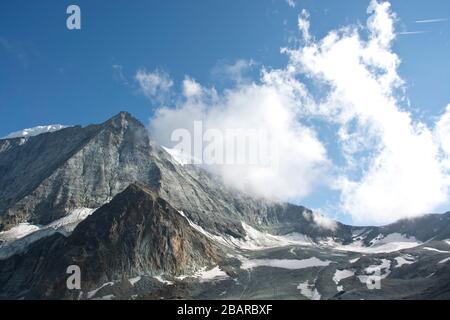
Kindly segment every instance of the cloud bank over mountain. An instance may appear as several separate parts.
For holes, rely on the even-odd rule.
[[[202,121],[203,128],[224,131],[228,129],[259,129],[268,131],[276,146],[273,150],[278,160],[277,166],[233,165],[214,166],[212,169],[220,173],[228,183],[245,190],[284,200],[301,199],[317,191],[319,186],[324,185],[340,194],[338,207],[357,223],[387,223],[402,218],[412,217],[430,212],[449,201],[450,125],[450,106],[432,126],[416,120],[404,105],[405,84],[397,71],[402,60],[393,50],[392,46],[396,36],[395,26],[396,16],[392,11],[389,3],[372,0],[367,10],[369,16],[366,26],[351,25],[330,31],[323,39],[316,39],[309,29],[309,13],[302,9],[298,18],[299,38],[295,46],[280,50],[289,58],[287,65],[279,70],[261,66],[260,78],[252,81],[236,72],[232,73],[236,78],[235,85],[220,92],[213,88],[203,86],[190,77],[184,79],[181,92],[170,107],[162,105],[150,122],[150,130],[157,141],[170,148],[177,144],[170,138],[174,130],[184,128],[193,133],[193,121]],[[161,97],[157,97],[159,91],[166,97],[173,83],[167,74],[158,71],[150,73],[141,68],[136,76],[143,93],[155,101],[166,101]],[[246,69],[241,60],[236,70]],[[324,127],[333,129],[326,133]],[[160,85],[164,90],[155,90]]]

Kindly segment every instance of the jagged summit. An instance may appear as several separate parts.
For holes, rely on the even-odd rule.
[[[111,118],[112,119],[116,118],[129,119],[135,119],[133,115],[130,113],[126,111],[120,111],[120,112]]]
[[[111,124],[117,127],[118,126],[125,126],[130,123],[144,128],[145,126],[136,118],[130,113],[125,111],[120,112],[104,122],[104,125],[111,125]]]

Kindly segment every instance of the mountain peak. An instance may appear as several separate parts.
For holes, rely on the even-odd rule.
[[[117,119],[131,121],[135,121],[140,122],[132,114],[126,111],[122,111],[120,112],[111,118],[112,119]]]
[[[117,114],[108,120],[103,124],[108,125],[112,125],[115,127],[124,127],[128,125],[129,124],[133,124],[138,126],[139,127],[145,128],[145,126],[136,118],[130,113],[125,111],[122,111]]]
[[[120,111],[118,114],[113,117],[114,118],[120,118],[125,119],[129,118],[127,119],[133,118],[134,120],[134,118],[131,113],[130,113],[126,111]]]
[[[158,198],[159,197],[157,193],[156,193],[147,186],[141,183],[137,182],[133,182],[129,184],[129,185],[123,192],[123,193],[130,194],[130,193],[135,194],[144,194],[154,200]]]

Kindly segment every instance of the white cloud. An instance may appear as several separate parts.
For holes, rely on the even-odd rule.
[[[302,33],[303,39],[307,42],[309,42],[311,40],[311,36],[309,32],[310,25],[309,18],[309,14],[304,8],[299,15],[298,20],[298,27],[299,29]]]
[[[246,75],[252,68],[256,66],[256,62],[252,60],[240,59],[232,63],[227,63],[223,61],[221,62],[213,68],[212,73],[215,76],[223,80],[230,80],[239,85],[246,82],[250,82],[251,79]]]
[[[185,77],[184,81],[183,82],[183,95],[187,98],[197,97],[201,95],[202,93],[202,88],[200,84],[193,79],[189,77]]]
[[[341,204],[344,211],[351,214],[355,222],[376,223],[387,223],[401,218],[415,216],[426,213],[447,201],[448,195],[448,183],[439,158],[439,147],[434,140],[432,130],[422,123],[413,120],[411,114],[401,108],[396,95],[396,90],[404,84],[396,72],[401,60],[392,52],[391,45],[395,37],[394,26],[395,16],[390,10],[390,3],[371,1],[368,11],[371,15],[366,26],[370,36],[364,40],[356,26],[330,32],[323,40],[289,52],[292,67],[323,83],[331,86],[326,102],[316,106],[315,115],[338,124],[340,128],[337,138],[349,164],[336,180],[336,187],[341,190]],[[358,167],[360,178],[352,178],[349,169],[356,163],[363,163]]]
[[[319,211],[315,212],[305,212],[303,215],[305,219],[311,222],[312,222],[319,228],[327,230],[335,231],[338,225],[336,221],[332,219],[323,214]]]
[[[396,18],[388,3],[372,0],[368,8],[369,17],[366,27],[350,26],[331,31],[322,39],[316,40],[309,34],[309,14],[303,10],[299,17],[299,29],[304,40],[301,47],[281,50],[289,56],[289,63],[285,68],[272,70],[263,67],[259,82],[237,82],[236,86],[219,94],[213,89],[205,88],[188,77],[183,85],[185,98],[173,108],[161,108],[151,122],[152,133],[162,144],[170,146],[170,133],[177,128],[192,128],[193,120],[203,120],[206,128],[225,130],[229,128],[266,128],[276,136],[279,165],[277,171],[269,168],[238,166],[224,166],[214,169],[221,173],[225,180],[237,187],[264,195],[286,199],[295,198],[299,199],[313,192],[318,183],[327,183],[341,193],[340,208],[358,223],[389,223],[401,218],[412,217],[427,213],[449,201],[450,139],[450,106],[433,127],[414,119],[410,113],[402,107],[399,95],[404,84],[397,71],[401,61],[391,48],[396,36],[394,25]],[[331,140],[344,159],[344,164],[333,163],[335,170],[330,171],[330,163],[325,146],[319,139],[316,130],[310,125],[311,121],[319,121],[338,127]],[[327,93],[314,100],[300,79],[306,79]],[[320,215],[317,223],[326,224]]]
[[[196,96],[196,99],[186,99],[182,101],[174,108],[160,108],[150,123],[152,135],[163,145],[173,147],[174,143],[170,138],[172,133],[175,129],[184,128],[193,133],[193,121],[203,121],[203,130],[213,129],[222,132],[232,129],[241,130],[259,130],[270,134],[270,139],[276,142],[276,149],[270,150],[270,156],[277,156],[277,166],[244,164],[235,164],[216,166],[208,168],[220,174],[226,182],[239,189],[269,197],[287,199],[293,197],[303,197],[309,194],[315,187],[323,181],[328,161],[325,148],[318,140],[314,131],[296,121],[297,113],[296,96],[288,92],[291,88],[280,79],[275,80],[276,76],[266,73],[264,81],[259,84],[248,84],[242,85],[235,89],[228,90],[219,95],[213,89],[201,88],[202,96]],[[227,145],[232,138],[224,137],[223,145]]]
[[[372,0],[367,10],[367,14],[371,14],[367,22],[367,27],[369,31],[370,35],[370,41],[375,41],[381,48],[385,49],[389,49],[392,42],[395,38],[394,22],[397,16],[390,9],[391,5],[388,1],[379,3],[378,1]]]
[[[144,69],[141,69],[136,72],[135,79],[138,83],[140,91],[147,97],[152,100],[162,103],[164,101],[173,85],[173,81],[172,81],[167,73],[163,71],[159,70],[155,70],[152,72],[148,72]]]

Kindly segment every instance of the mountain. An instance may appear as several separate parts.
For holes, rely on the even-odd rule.
[[[146,128],[128,113],[121,113],[100,125],[67,128],[51,134],[45,134],[30,138],[24,145],[17,144],[15,140],[0,140],[0,149],[5,149],[0,156],[0,231],[25,221],[35,224],[44,225],[64,216],[67,212],[75,208],[97,208],[125,189],[132,182],[141,182],[160,193],[175,207],[184,211],[189,218],[214,233],[245,236],[240,221],[270,229],[302,230],[310,224],[303,223],[305,208],[283,203],[277,203],[243,194],[226,186],[216,177],[197,167],[180,165],[163,149],[150,140]],[[315,231],[326,235],[332,234],[319,228]],[[344,237],[350,234],[340,231]]]
[[[129,113],[122,112],[103,123],[86,127],[74,126],[25,138],[0,139],[0,299],[91,299],[100,298],[131,299],[189,298],[199,299],[258,298],[306,299],[369,299],[448,298],[450,294],[450,213],[400,221],[384,227],[354,227],[335,222],[324,225],[311,210],[304,207],[257,197],[229,187],[218,177],[197,166],[178,163],[176,156],[153,141],[144,126]],[[66,287],[67,269],[71,265],[79,265],[82,275],[82,290],[70,290]],[[370,290],[366,284],[375,275],[381,284],[380,289]]]

